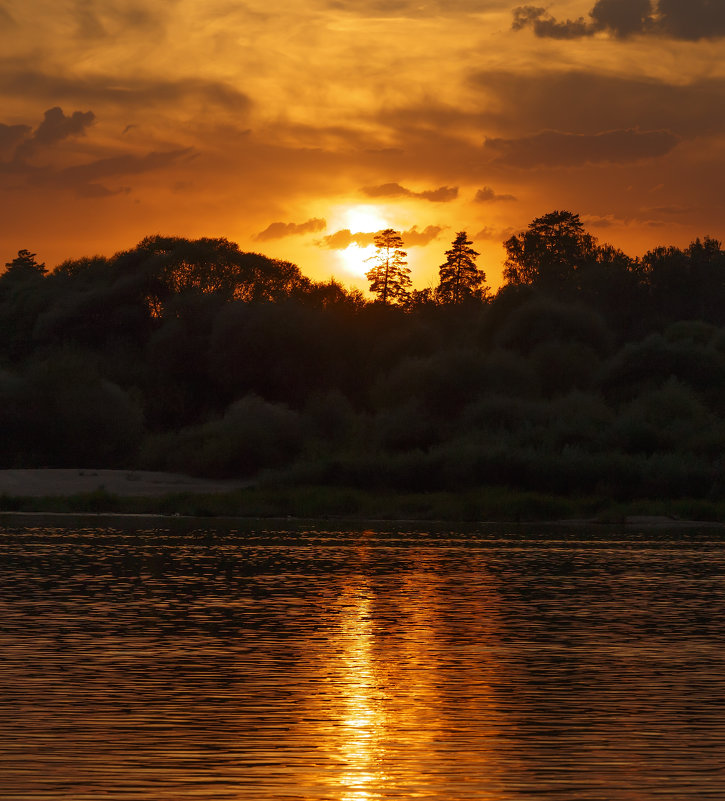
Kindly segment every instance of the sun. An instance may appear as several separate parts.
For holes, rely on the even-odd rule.
[[[339,251],[338,256],[345,270],[352,275],[363,277],[371,268],[371,264],[370,260],[375,254],[375,247],[372,245],[362,247],[355,243],[353,243],[346,248]]]
[[[380,208],[373,205],[356,205],[345,208],[340,215],[342,222],[341,227],[348,229],[353,234],[366,234],[371,236],[389,226]],[[371,267],[370,259],[376,252],[373,243],[367,244],[363,242],[353,242],[344,249],[339,251],[338,256],[346,272],[356,276],[363,276]]]
[[[345,209],[343,215],[347,226],[353,233],[366,232],[377,232],[387,227],[386,221],[380,208],[373,205],[355,205]]]

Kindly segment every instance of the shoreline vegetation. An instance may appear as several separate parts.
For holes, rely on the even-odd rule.
[[[23,249],[0,276],[0,471],[75,470],[92,464],[86,484],[44,493],[29,477],[0,489],[0,507],[5,510],[250,517],[476,521],[623,520],[640,515],[678,520],[725,521],[725,251],[715,239],[697,240],[684,249],[663,246],[635,259],[589,235],[577,214],[555,210],[503,243],[507,253],[503,287],[491,293],[471,240],[461,231],[441,258],[439,285],[412,290],[402,236],[388,228],[375,238],[378,253],[369,274],[371,299],[332,280],[320,283],[307,279],[296,265],[243,251],[227,240],[152,236],[122,254],[67,260],[50,271]],[[108,470],[134,477],[146,470],[160,481],[149,495],[136,480],[120,487]],[[172,473],[195,477],[165,484],[159,476]]]
[[[201,480],[177,474],[114,470],[42,470],[0,471],[0,523],[27,516],[59,517],[136,517],[172,521],[178,518],[210,522],[252,520],[371,522],[491,524],[500,523],[660,527],[725,526],[725,503],[684,498],[664,500],[648,499],[616,503],[606,498],[594,496],[571,497],[494,487],[461,492],[398,493],[315,486],[284,487],[249,485],[241,486]],[[24,481],[33,494],[7,492],[9,487],[20,487]]]

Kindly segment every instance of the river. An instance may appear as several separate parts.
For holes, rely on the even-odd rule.
[[[6,801],[213,801],[382,801],[388,799],[507,801],[640,801],[725,798],[725,543],[719,530],[692,532],[528,529],[405,531],[391,524],[375,530],[290,529],[262,523],[242,530],[17,527],[0,529],[0,796]]]

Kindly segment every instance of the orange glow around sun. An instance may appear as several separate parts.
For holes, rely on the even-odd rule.
[[[384,229],[389,226],[380,208],[373,205],[357,205],[346,208],[341,215],[342,227],[347,228],[353,234],[373,234]],[[375,248],[373,244],[364,244],[353,241],[349,246],[339,252],[339,258],[344,270],[352,276],[362,277],[372,266],[370,260],[375,255]]]

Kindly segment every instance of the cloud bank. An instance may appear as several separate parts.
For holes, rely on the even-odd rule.
[[[532,29],[536,36],[544,38],[572,39],[590,36],[604,32],[621,39],[637,35],[664,36],[681,40],[694,41],[719,38],[725,36],[725,4],[719,0],[632,0],[598,0],[589,13],[589,21],[583,17],[559,21],[543,7],[527,5],[514,8],[512,30]]]
[[[0,173],[10,176],[16,181],[31,186],[52,187],[71,191],[81,197],[100,198],[128,192],[130,188],[123,186],[111,189],[99,183],[101,179],[127,177],[176,165],[184,159],[193,158],[195,154],[192,148],[186,148],[142,154],[126,153],[92,159],[84,163],[67,166],[50,163],[38,164],[33,161],[41,150],[44,157],[52,159],[55,146],[69,138],[83,136],[96,119],[92,111],[76,111],[67,116],[60,107],[54,107],[45,111],[43,121],[34,129],[27,125],[14,125],[0,124]]]
[[[628,163],[666,155],[678,144],[679,138],[667,131],[642,132],[630,129],[587,135],[547,131],[531,136],[514,139],[494,138],[486,139],[484,149],[495,156],[496,161],[509,166],[522,168],[545,167],[573,167],[587,164]]]

